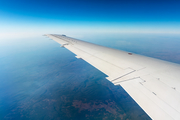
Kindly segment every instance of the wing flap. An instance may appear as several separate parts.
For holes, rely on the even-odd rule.
[[[172,109],[167,109],[170,107],[161,100],[156,97],[156,95],[141,85],[139,82],[144,82],[139,78],[129,81],[125,82],[123,82],[120,84],[128,93],[143,109],[152,119],[157,120],[173,120],[173,117],[171,117],[171,113],[170,115]],[[167,112],[169,111],[164,111],[164,109],[170,111],[170,113]]]

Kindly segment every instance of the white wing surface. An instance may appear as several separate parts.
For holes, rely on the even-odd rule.
[[[80,58],[86,61],[107,75],[107,79],[116,85],[121,85],[127,92],[140,106],[152,119],[157,120],[180,120],[180,65],[173,63],[161,60],[143,56],[118,50],[106,47],[79,40],[65,36],[66,35],[47,34],[47,36],[59,43],[61,46],[66,48],[75,54],[77,58]]]

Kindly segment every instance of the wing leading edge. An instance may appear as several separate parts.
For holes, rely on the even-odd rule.
[[[178,64],[172,63],[165,61],[143,56],[114,49],[98,45],[68,37],[64,35],[50,34],[45,35],[49,37],[62,45],[60,46],[66,48],[75,54],[76,54],[76,58],[79,58],[84,60],[107,75],[106,79],[107,79],[116,85],[121,85],[127,92],[141,107],[152,119],[159,120],[168,120],[172,119],[179,120],[180,118],[180,75],[179,77],[180,69],[180,65]]]

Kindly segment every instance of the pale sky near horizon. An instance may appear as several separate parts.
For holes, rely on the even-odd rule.
[[[180,2],[176,0],[157,0],[159,1],[151,0],[135,0],[137,1],[131,0],[124,1],[122,0],[85,0],[87,1],[79,0],[25,0],[0,0],[0,40],[11,38],[20,38],[24,37],[37,36],[48,33],[52,33],[67,34],[75,37],[79,35],[87,34],[120,33],[137,33],[176,34],[180,34],[180,8],[179,6]]]

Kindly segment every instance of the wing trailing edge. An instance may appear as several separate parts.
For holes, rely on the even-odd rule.
[[[75,54],[76,58],[84,60],[108,76],[106,79],[110,81],[115,85],[121,85],[127,92],[140,106],[152,119],[157,120],[169,120],[173,119],[178,120],[180,119],[180,74],[179,76],[180,70],[180,65],[178,64],[172,63],[165,61],[143,56],[135,54],[106,47],[79,40],[64,35],[50,34],[45,35],[49,37],[60,44],[61,46],[66,48]]]

